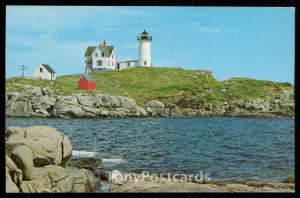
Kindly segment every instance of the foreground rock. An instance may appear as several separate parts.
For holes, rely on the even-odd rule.
[[[69,166],[73,166],[75,167],[87,169],[92,171],[98,169],[101,165],[101,160],[90,157],[83,157],[79,158],[73,158],[73,159],[69,161],[67,165]]]
[[[177,182],[172,182],[160,183],[156,182],[144,181],[145,182],[140,182],[136,184],[133,182],[127,183],[123,185],[118,186],[118,185],[111,189],[111,192],[295,192],[294,188],[294,184],[280,184],[266,185],[262,187],[256,187],[250,186],[243,184],[201,184],[189,182],[183,182],[185,183]]]
[[[72,155],[72,146],[67,136],[53,128],[46,126],[36,126],[25,128],[13,127],[7,128],[5,133],[6,141],[6,192],[93,192],[99,189],[100,182],[91,182],[89,176],[92,169],[89,170],[81,167],[66,165]]]
[[[33,161],[35,167],[39,167],[47,165],[60,165],[64,166],[65,164],[70,158],[72,154],[72,146],[67,136],[53,128],[46,126],[35,126],[22,129],[18,127],[11,127],[6,130],[6,135],[7,139],[6,144],[6,152],[10,157],[16,161],[22,161],[22,157],[24,162],[24,166],[31,166],[29,161]]]
[[[31,116],[42,117],[50,117],[69,118],[73,117],[80,118],[114,118],[156,116],[220,116],[243,117],[273,118],[280,117],[294,117],[294,94],[292,88],[281,91],[269,93],[268,97],[241,100],[233,99],[224,100],[216,99],[207,100],[205,95],[185,96],[172,96],[155,100],[146,101],[142,106],[139,106],[134,99],[122,96],[114,96],[97,92],[92,94],[84,93],[76,93],[69,95],[57,95],[48,87],[41,89],[38,87],[16,84],[15,85],[20,90],[17,92],[6,92],[6,115],[10,116],[33,117]]]
[[[216,183],[197,183],[185,181],[175,180],[164,178],[157,178],[154,180],[149,177],[143,177],[140,175],[136,174],[135,177],[145,178],[144,179],[134,180],[126,179],[121,181],[116,179],[116,180],[112,179],[112,185],[109,192],[295,192],[295,183],[270,183],[248,182],[243,183],[245,184],[229,183],[220,184]]]

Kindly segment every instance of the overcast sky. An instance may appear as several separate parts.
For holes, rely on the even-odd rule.
[[[138,42],[136,37],[145,29],[152,35],[152,61],[154,66],[161,67],[180,67],[188,69],[210,69],[218,80],[223,80],[233,77],[246,77],[293,83],[294,79],[294,8],[251,8],[209,7],[106,7],[30,6],[8,6],[6,10],[6,77],[21,76],[21,71],[17,68],[23,64],[29,66],[25,73],[28,76],[32,76],[37,65],[43,63],[51,65],[58,75],[76,74],[84,72],[84,50],[87,45],[97,45],[105,39],[108,45],[114,45],[118,61],[133,59],[138,59]]]

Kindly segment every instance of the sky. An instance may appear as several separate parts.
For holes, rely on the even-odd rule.
[[[295,9],[290,7],[248,8],[242,7],[152,7],[109,7],[99,6],[95,7],[83,6],[6,6],[6,78],[21,75],[20,65],[26,65],[28,69],[24,72],[26,76],[32,76],[34,71],[39,64],[49,64],[56,72],[57,76],[84,73],[84,50],[89,45],[97,45],[105,40],[108,45],[114,45],[118,61],[138,59],[138,46],[137,36],[145,29],[152,37],[152,64],[156,67],[178,67],[194,70],[211,70],[217,80],[221,81],[234,77],[246,77],[264,80],[294,83],[295,31]]]

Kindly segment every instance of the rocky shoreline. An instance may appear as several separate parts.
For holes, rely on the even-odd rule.
[[[295,186],[294,179],[288,179],[282,183],[267,183],[248,181],[242,184],[232,183],[198,183],[194,181],[181,181],[177,178],[176,180],[168,180],[165,178],[157,178],[153,179],[151,175],[137,174],[127,174],[140,179],[136,180],[124,176],[126,173],[118,171],[108,172],[99,169],[101,166],[101,160],[89,157],[77,158],[72,157],[73,148],[67,136],[51,127],[45,126],[33,126],[28,128],[12,127],[7,128],[5,132],[6,142],[6,192],[22,192],[26,193],[39,192],[100,192],[105,187],[104,192],[294,192]],[[106,187],[103,185],[109,183]]]
[[[187,116],[220,116],[241,117],[264,118],[294,118],[294,93],[289,90],[285,90],[281,93],[273,93],[267,98],[263,98],[247,99],[239,101],[207,101],[203,98],[199,96],[191,97],[179,96],[175,96],[147,101],[142,104],[138,104],[134,99],[123,96],[113,96],[99,92],[87,93],[76,93],[69,95],[63,95],[57,94],[48,87],[42,88],[29,85],[24,85],[20,83],[13,83],[17,91],[10,92],[6,91],[6,115],[9,117],[43,117],[66,118],[115,118],[138,117],[165,117],[170,116],[174,117]]]

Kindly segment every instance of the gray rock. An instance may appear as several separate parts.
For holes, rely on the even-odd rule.
[[[122,117],[126,116],[126,113],[122,111],[109,111],[108,113],[108,117]]]
[[[105,110],[101,110],[100,112],[100,116],[105,117],[107,117],[109,115],[109,111]]]
[[[5,132],[5,136],[8,138],[9,136],[16,135],[23,137],[25,136],[25,133],[23,129],[19,127],[11,127],[7,128]]]
[[[74,106],[73,105],[70,109],[71,114],[75,117],[84,117],[84,110],[80,107]]]
[[[78,99],[78,102],[82,105],[90,107],[93,107],[96,102],[97,102],[95,98],[87,94],[81,93],[77,94],[76,95]]]
[[[148,101],[145,106],[146,106],[146,110],[149,115],[154,116],[165,116],[164,105],[162,102],[155,100],[151,101]]]
[[[27,180],[32,178],[31,177],[32,171],[34,167],[33,160],[32,150],[27,146],[25,145],[20,145],[16,147],[15,147],[11,154],[11,158],[17,166],[18,168],[22,170],[23,175],[23,179]]]
[[[39,101],[43,104],[51,106],[54,106],[56,102],[56,98],[54,98],[47,96],[41,96],[39,99]]]
[[[72,179],[72,187],[71,191],[74,192],[94,192],[99,189],[101,185],[99,180],[98,179],[94,181],[90,179],[91,175],[91,173],[89,170],[85,169],[80,169],[76,167],[69,166],[65,168],[67,173]]]
[[[137,107],[133,109],[132,110],[133,115],[140,117],[148,116],[147,115],[147,113],[145,109],[141,107]]]
[[[59,97],[57,102],[56,105],[59,106],[60,104],[64,104],[65,106],[65,104],[74,105],[79,105],[77,97],[73,95],[68,95],[70,96],[61,96]]]
[[[19,192],[19,190],[17,186],[13,181],[11,177],[7,168],[6,169],[6,186],[5,184],[6,188],[6,193],[14,193]]]
[[[120,106],[126,109],[132,109],[137,107],[136,101],[134,99],[126,97],[120,96],[118,96],[118,97],[120,101]]]
[[[64,166],[70,158],[72,154],[72,146],[69,140],[66,136],[55,129],[51,127],[45,126],[35,126],[33,127],[29,127],[23,129],[26,135],[27,136],[23,137],[17,135],[13,135],[9,136],[6,142],[7,152],[13,151],[14,148],[20,145],[25,145],[29,147],[32,151],[33,159],[34,166],[39,167],[47,165],[55,164]]]
[[[82,157],[80,158],[74,158],[69,161],[67,165],[70,166],[78,167],[79,168],[83,168],[89,170],[94,171],[99,168],[101,164],[101,160],[95,158],[89,157]]]
[[[47,165],[47,166],[36,168],[34,169],[32,177],[32,180],[26,181],[22,181],[20,185],[20,188],[22,192],[71,192],[72,188],[72,178],[67,175],[66,171],[63,167],[55,165]]]
[[[28,85],[24,85],[25,91],[27,93],[30,95],[37,96],[42,96],[42,92],[41,88],[33,86]]]
[[[95,117],[100,113],[100,109],[96,108],[89,107],[85,106],[82,106],[82,108],[84,111],[84,117]]]
[[[36,110],[35,108],[35,113],[40,114],[42,114],[46,116],[46,117],[50,116],[50,113],[44,109],[42,108],[37,108]]]
[[[164,103],[161,102],[157,100],[151,100],[153,101],[148,101],[145,106],[147,107],[151,107],[164,108]]]

